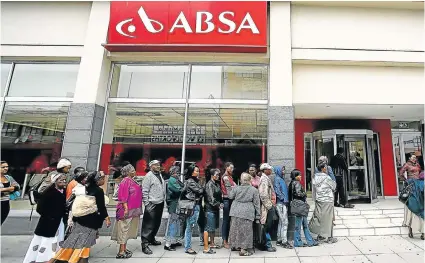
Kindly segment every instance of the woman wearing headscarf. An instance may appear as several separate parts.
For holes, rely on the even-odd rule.
[[[334,243],[338,241],[332,237],[333,229],[334,207],[334,192],[336,188],[336,183],[327,173],[327,163],[320,163],[317,168],[320,172],[315,174],[312,181],[313,185],[315,188],[315,209],[312,217],[309,224],[309,228],[311,232],[318,235],[317,240],[320,241],[325,241],[328,243]]]
[[[192,249],[192,243],[191,243],[193,228],[197,222],[199,216],[200,208],[200,202],[202,197],[204,193],[204,189],[202,187],[199,183],[199,178],[198,180],[199,172],[199,167],[195,166],[196,165],[192,165],[187,168],[186,179],[184,189],[184,191],[182,195],[181,200],[189,200],[193,205],[193,211],[188,215],[186,219],[185,242],[185,253],[192,255],[194,255],[198,253]]]
[[[289,215],[295,216],[295,222],[294,245],[295,247],[316,246],[319,244],[314,241],[309,230],[307,219],[307,217],[305,216],[292,215],[290,207],[289,208]],[[307,195],[300,182],[301,178],[301,173],[298,169],[294,169],[291,173],[291,181],[288,188],[288,193],[289,203],[294,200],[300,200],[305,203],[306,201]],[[301,239],[301,228],[303,228],[304,235],[307,242],[305,245]]]
[[[98,234],[98,229],[102,227],[104,220],[107,227],[110,227],[111,223],[106,209],[104,193],[101,187],[105,182],[105,175],[97,170],[88,174],[86,182],[86,195],[84,196],[76,197],[72,209],[74,226],[71,233],[61,247],[62,247],[50,261],[50,263],[72,263],[76,262],[81,263],[87,263],[90,253],[90,248],[95,245]]]
[[[211,169],[209,181],[207,183],[205,189],[205,197],[206,205],[205,203],[206,217],[206,225],[203,233],[204,241],[204,254],[216,254],[212,249],[217,249],[222,248],[215,244],[215,232],[219,227],[219,223],[220,209],[223,205],[222,194],[220,186],[220,170],[216,169]],[[208,240],[209,237],[210,243]]]
[[[77,177],[81,175],[81,173],[85,172],[85,169],[82,167],[78,167],[74,169],[74,177],[69,183],[67,186],[66,191],[66,200],[67,200],[71,197],[73,189],[78,185],[78,182],[76,180]]]
[[[184,227],[181,219],[177,210],[178,201],[181,195],[184,185],[180,178],[180,166],[173,166],[169,169],[170,177],[167,186],[167,192],[166,201],[167,203],[169,216],[167,226],[165,237],[165,242],[164,249],[168,251],[176,251],[175,247],[182,245],[182,232]]]
[[[40,216],[34,235],[24,259],[23,263],[42,262],[46,262],[50,260],[58,248],[59,250],[58,237],[58,232],[61,224],[63,227],[63,220],[65,213],[65,204],[66,202],[65,197],[66,177],[62,174],[57,174],[50,179],[52,184],[43,191],[38,202],[36,211],[40,214]]]
[[[120,246],[119,251],[116,257],[118,259],[129,258],[132,256],[132,252],[127,249],[127,241],[130,239],[137,239],[139,223],[140,223],[140,216],[142,213],[142,191],[140,186],[134,179],[136,172],[135,168],[130,163],[121,169],[121,173],[124,178],[121,182],[118,191],[118,202],[116,208],[116,220],[111,239],[116,241]]]
[[[229,194],[229,198],[233,200],[230,212],[231,222],[229,238],[229,242],[231,246],[240,250],[239,256],[251,256],[253,247],[253,222],[260,219],[260,198],[258,190],[251,185],[252,176],[246,173],[242,173],[241,178],[241,185],[233,189]]]

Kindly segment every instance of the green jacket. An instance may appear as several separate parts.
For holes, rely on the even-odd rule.
[[[171,213],[176,213],[178,202],[182,191],[184,187],[184,184],[177,178],[171,176],[169,180],[168,179],[167,189],[166,200],[168,208],[168,212]]]

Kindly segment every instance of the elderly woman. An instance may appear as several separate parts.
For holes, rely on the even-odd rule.
[[[167,227],[165,237],[165,241],[164,250],[171,251],[176,251],[175,247],[182,245],[182,239],[183,223],[177,211],[178,201],[182,192],[184,185],[180,179],[180,166],[173,166],[169,169],[170,177],[167,186],[167,192],[166,199],[168,210],[169,215]]]
[[[328,158],[325,156],[320,156],[318,160],[318,164],[315,168],[315,170],[314,174],[320,173],[321,171],[316,168],[321,165],[321,164],[325,164],[326,166],[326,173],[330,176],[333,181],[336,181],[335,176],[332,169],[329,165],[328,162]]]
[[[132,252],[127,249],[127,241],[130,239],[137,239],[138,232],[138,228],[140,221],[140,216],[142,213],[142,191],[140,186],[134,179],[136,172],[134,167],[130,164],[128,164],[121,169],[121,173],[124,178],[121,182],[118,191],[118,203],[116,207],[116,223],[115,223],[111,239],[116,241],[120,246],[119,251],[116,257],[118,259],[130,258],[132,256]]]
[[[231,220],[229,239],[230,247],[240,248],[239,256],[251,256],[253,252],[249,251],[253,248],[253,232],[252,228],[254,220],[260,220],[260,200],[259,193],[256,188],[251,185],[252,176],[246,173],[242,173],[241,178],[241,185],[233,189],[229,194],[229,199],[233,200],[230,212]]]
[[[59,248],[57,238],[60,227],[63,223],[62,221],[65,215],[65,201],[66,176],[58,173],[51,177],[51,185],[45,189],[39,200],[36,211],[40,214],[40,218],[36,227],[33,238],[24,259],[23,263],[38,262],[48,262],[54,254],[55,250]]]
[[[325,241],[328,243],[334,243],[338,240],[332,237],[333,228],[334,208],[334,192],[336,188],[336,184],[327,173],[327,163],[321,163],[317,168],[320,172],[315,174],[312,182],[316,189],[315,194],[315,208],[314,213],[310,221],[309,226],[310,231],[318,235],[318,241]]]
[[[90,248],[95,245],[98,234],[98,229],[102,227],[104,221],[106,222],[106,226],[109,227],[111,223],[106,209],[104,193],[101,187],[105,182],[105,175],[99,171],[89,172],[86,181],[86,195],[79,197],[77,196],[73,204],[72,210],[73,216],[74,226],[69,236],[61,247],[62,247],[49,262],[52,263],[79,262],[87,262],[90,254]]]

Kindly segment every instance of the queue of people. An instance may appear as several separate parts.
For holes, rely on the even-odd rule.
[[[245,173],[241,173],[239,186],[233,181],[234,165],[229,162],[225,164],[225,170],[223,175],[219,169],[211,169],[205,185],[201,185],[199,178],[200,170],[198,166],[192,165],[185,170],[184,181],[181,181],[180,166],[173,166],[169,169],[170,177],[167,184],[162,176],[160,162],[155,159],[149,163],[150,170],[144,177],[142,183],[135,179],[136,169],[127,162],[120,170],[120,182],[117,188],[116,220],[113,227],[111,239],[119,244],[117,259],[132,258],[132,251],[127,248],[128,239],[137,239],[140,218],[143,214],[140,237],[143,253],[149,255],[153,253],[149,246],[158,246],[162,244],[156,237],[161,224],[164,207],[168,209],[169,216],[165,235],[164,250],[175,251],[182,245],[185,253],[192,255],[198,254],[192,243],[192,235],[196,225],[200,231],[201,239],[204,254],[215,254],[217,249],[229,249],[239,252],[239,256],[250,256],[255,252],[255,248],[274,253],[277,249],[272,244],[271,232],[274,222],[278,219],[277,238],[277,245],[287,249],[297,247],[316,246],[323,241],[333,243],[338,241],[332,237],[334,216],[333,207],[336,187],[335,178],[329,175],[330,170],[326,162],[319,162],[318,171],[313,178],[313,184],[316,188],[316,206],[312,220],[308,223],[307,218],[309,207],[306,201],[307,195],[301,183],[301,172],[295,168],[291,173],[291,181],[288,186],[285,180],[285,167],[279,166],[273,167],[266,163],[261,164],[258,171],[256,165],[250,165]],[[80,166],[71,171],[71,162],[64,157],[57,163],[57,170],[48,174],[38,187],[37,212],[41,215],[23,263],[36,262],[87,262],[91,247],[95,245],[99,234],[99,230],[104,224],[109,228],[111,224],[106,207],[109,201],[104,192],[105,174],[100,171],[89,172]],[[19,189],[12,178],[7,176],[7,163],[2,162],[2,207],[8,196]],[[293,241],[288,238],[288,226],[291,216],[295,223]],[[221,231],[222,239],[221,245],[215,238],[220,226],[220,209],[224,211]],[[301,228],[303,228],[306,244],[301,240]],[[312,238],[311,231],[319,236],[316,241]]]

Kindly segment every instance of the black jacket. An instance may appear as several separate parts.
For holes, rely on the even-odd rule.
[[[102,227],[103,223],[103,222],[108,215],[105,203],[104,193],[102,189],[96,185],[86,187],[87,195],[94,196],[96,201],[97,208],[98,208],[97,212],[85,216],[79,217],[75,217],[74,216],[73,221],[77,222],[81,225],[92,229],[96,229],[96,230]]]
[[[223,201],[222,198],[222,192],[220,186],[220,180],[217,184],[212,178],[206,185],[205,190],[205,208],[207,212],[213,212],[218,213],[219,211],[220,205]]]
[[[66,205],[65,191],[62,193],[55,188],[53,184],[50,187],[46,188],[40,196],[40,200],[38,202],[36,211],[41,215],[34,233],[39,236],[46,237],[54,237],[56,234],[59,227],[61,221],[65,215],[65,203]]]
[[[182,200],[190,200],[195,201],[195,203],[199,204],[202,197],[204,193],[204,189],[203,188],[199,183],[198,179],[192,177],[188,179],[187,179],[185,183],[185,186],[183,191]]]

